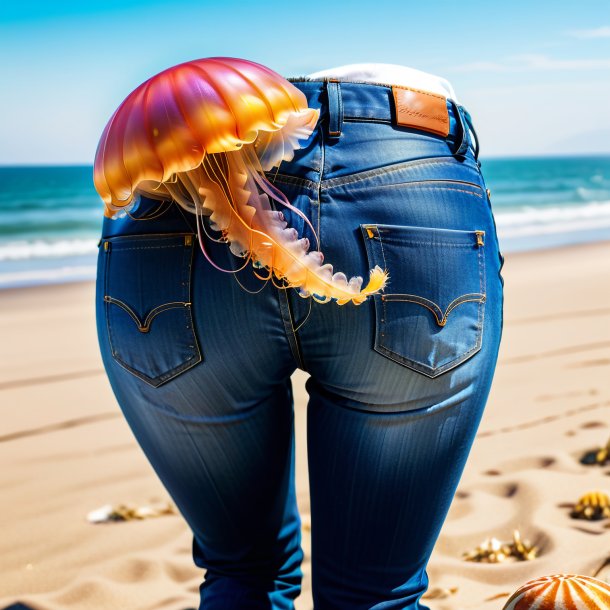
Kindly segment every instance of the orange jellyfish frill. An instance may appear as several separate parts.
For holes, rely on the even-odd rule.
[[[94,184],[105,204],[105,214],[111,217],[122,211],[128,212],[140,194],[159,199],[172,199],[187,210],[196,214],[199,231],[205,215],[212,229],[220,232],[234,254],[251,259],[256,267],[264,267],[290,287],[298,288],[301,296],[311,296],[320,303],[334,299],[340,305],[350,302],[358,304],[385,287],[389,274],[377,266],[371,271],[368,284],[362,289],[362,276],[348,278],[343,272],[333,273],[332,265],[323,263],[323,253],[309,250],[309,240],[298,236],[296,229],[288,228],[282,212],[274,209],[272,199],[303,218],[315,236],[315,231],[303,213],[291,205],[283,193],[267,180],[264,172],[292,158],[300,140],[310,137],[319,117],[319,110],[308,108],[305,95],[291,83],[265,66],[247,60],[224,57],[212,57],[179,64],[150,78],[132,92],[112,115],[101,136],[94,163]],[[207,255],[200,235],[202,250],[214,266],[222,270]]]

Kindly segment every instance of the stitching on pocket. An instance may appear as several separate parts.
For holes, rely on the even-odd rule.
[[[382,301],[391,301],[410,302],[421,305],[429,309],[434,314],[436,321],[439,326],[445,326],[449,313],[459,305],[466,302],[482,302],[486,300],[486,295],[482,293],[468,293],[460,296],[453,300],[447,308],[444,313],[438,304],[424,297],[415,295],[395,293],[381,295]]]
[[[116,236],[105,240],[113,244],[121,244],[120,248],[109,248],[106,252],[104,287],[105,294],[104,298],[107,308],[105,316],[109,345],[113,359],[118,365],[146,383],[157,388],[203,360],[198,340],[193,323],[191,295],[192,287],[192,269],[194,250],[193,234],[187,233],[167,233],[165,234],[145,234]],[[153,250],[176,247],[188,249],[181,270],[180,284],[187,289],[186,295],[189,300],[164,303],[152,309],[148,314],[143,324],[133,309],[125,302],[108,295],[110,276],[110,261],[113,251],[122,252],[129,250]],[[186,324],[184,330],[188,331],[188,338],[190,342],[188,348],[192,350],[191,355],[172,369],[160,373],[154,377],[149,376],[145,372],[135,368],[122,359],[117,352],[110,321],[108,310],[110,304],[116,305],[127,313],[134,321],[141,332],[147,332],[154,318],[164,311],[177,308],[184,308]],[[179,244],[147,246],[123,247],[123,243],[132,240],[151,240],[158,239],[161,243],[164,238],[177,238],[183,238],[183,243]]]
[[[142,250],[153,249],[153,250],[173,248],[181,248],[186,247],[182,244],[174,244],[176,245],[143,246],[125,247],[121,246],[119,251],[138,250]]]
[[[162,312],[173,308],[184,307],[190,307],[192,303],[186,302],[171,302],[160,305],[151,310],[143,322],[132,308],[124,302],[105,294],[104,299],[105,302],[117,305],[128,313],[136,323],[140,332],[148,332],[153,319]]]
[[[483,244],[474,241],[475,230],[461,231],[441,228],[399,225],[388,226],[367,224],[361,226],[368,254],[371,258],[370,262],[377,264],[381,258],[386,269],[389,265],[385,247],[394,248],[393,254],[394,262],[400,261],[399,248],[409,246],[424,246],[430,248],[465,248],[472,251],[471,266],[471,281],[478,283],[479,292],[470,292],[462,294],[452,300],[443,312],[441,308],[435,301],[416,294],[400,293],[377,294],[374,299],[376,328],[375,350],[392,360],[432,378],[458,366],[481,348],[483,331],[485,294],[485,260]],[[422,306],[431,311],[438,326],[444,327],[451,312],[461,304],[470,302],[479,303],[476,313],[476,318],[472,317],[472,331],[467,342],[461,346],[467,351],[458,354],[457,350],[436,363],[429,364],[414,353],[407,355],[401,352],[399,347],[394,346],[386,332],[392,322],[389,317],[387,303],[400,301],[411,302]],[[392,237],[393,241],[383,237],[383,233]],[[434,238],[425,239],[424,232]],[[458,258],[453,260],[459,261],[461,256],[455,252]],[[430,336],[430,349],[434,343]],[[392,323],[398,323],[398,317]],[[465,252],[464,256],[471,256]]]

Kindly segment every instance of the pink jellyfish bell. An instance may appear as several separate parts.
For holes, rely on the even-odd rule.
[[[299,140],[310,136],[319,117],[319,110],[308,108],[304,94],[291,83],[265,66],[246,60],[227,57],[213,57],[183,63],[163,71],[144,82],[127,97],[113,114],[103,132],[96,153],[94,168],[95,187],[105,203],[105,214],[111,217],[132,207],[138,194],[160,199],[173,199],[186,210],[196,214],[201,247],[208,260],[216,267],[204,249],[200,228],[206,215],[212,229],[223,232],[221,241],[227,242],[233,253],[253,261],[254,266],[268,268],[269,274],[285,281],[286,287],[298,288],[301,295],[323,303],[335,298],[339,306],[349,302],[360,304],[370,295],[385,287],[389,274],[378,266],[371,270],[368,284],[361,290],[362,276],[347,278],[343,272],[333,273],[332,264],[322,264],[323,253],[309,250],[309,239],[299,239],[296,229],[288,228],[282,212],[272,209],[270,197],[295,212],[315,231],[303,213],[290,204],[284,194],[268,181],[264,172],[286,160],[292,159]]]

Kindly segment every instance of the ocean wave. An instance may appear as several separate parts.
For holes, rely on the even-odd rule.
[[[580,232],[588,230],[594,231],[603,228],[610,227],[610,201],[599,201],[582,205],[562,206],[557,205],[541,207],[528,206],[514,207],[509,210],[494,208],[494,215],[499,236],[505,238],[556,233]],[[25,262],[32,261],[32,266],[37,265],[36,260],[63,259],[59,264],[64,264],[73,257],[93,255],[97,253],[97,239],[87,238],[69,239],[65,238],[54,240],[19,240],[0,242],[0,263]]]
[[[97,240],[87,239],[63,239],[55,241],[47,241],[39,240],[29,241],[23,240],[0,243],[0,262],[25,260],[54,258],[92,254],[97,252]]]
[[[53,284],[73,281],[94,280],[96,273],[96,265],[81,265],[79,266],[65,266],[49,269],[37,269],[25,270],[14,272],[0,272],[0,288],[4,288],[51,283]]]
[[[585,205],[573,206],[553,206],[541,208],[527,206],[511,211],[494,211],[498,234],[502,237],[514,237],[518,236],[565,232],[584,231],[590,229],[597,229],[610,226],[610,201],[597,201]]]

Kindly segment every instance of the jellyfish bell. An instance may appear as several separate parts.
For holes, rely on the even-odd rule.
[[[378,266],[371,270],[368,284],[362,289],[362,276],[353,277],[348,281],[344,272],[333,273],[332,265],[323,263],[323,253],[310,249],[308,238],[299,239],[297,230],[289,227],[281,211],[275,209],[276,202],[301,217],[318,239],[315,230],[303,212],[292,206],[283,193],[267,179],[265,173],[285,160],[292,160],[300,140],[307,139],[313,131],[319,118],[319,110],[308,107],[305,95],[291,83],[265,66],[248,60],[226,57],[211,57],[183,63],[165,70],[147,80],[133,91],[116,110],[103,131],[96,153],[94,167],[94,184],[105,204],[105,215],[111,217],[131,210],[139,195],[164,200],[172,200],[196,215],[199,240],[203,252],[211,264],[222,271],[235,272],[218,267],[207,254],[201,232],[205,230],[204,216],[211,230],[219,231],[233,254],[246,258],[244,266],[251,260],[254,267],[268,269],[268,278],[282,279],[287,287],[297,288],[300,295],[325,303],[333,299],[340,305],[350,302],[358,304],[385,287],[389,274]]]

